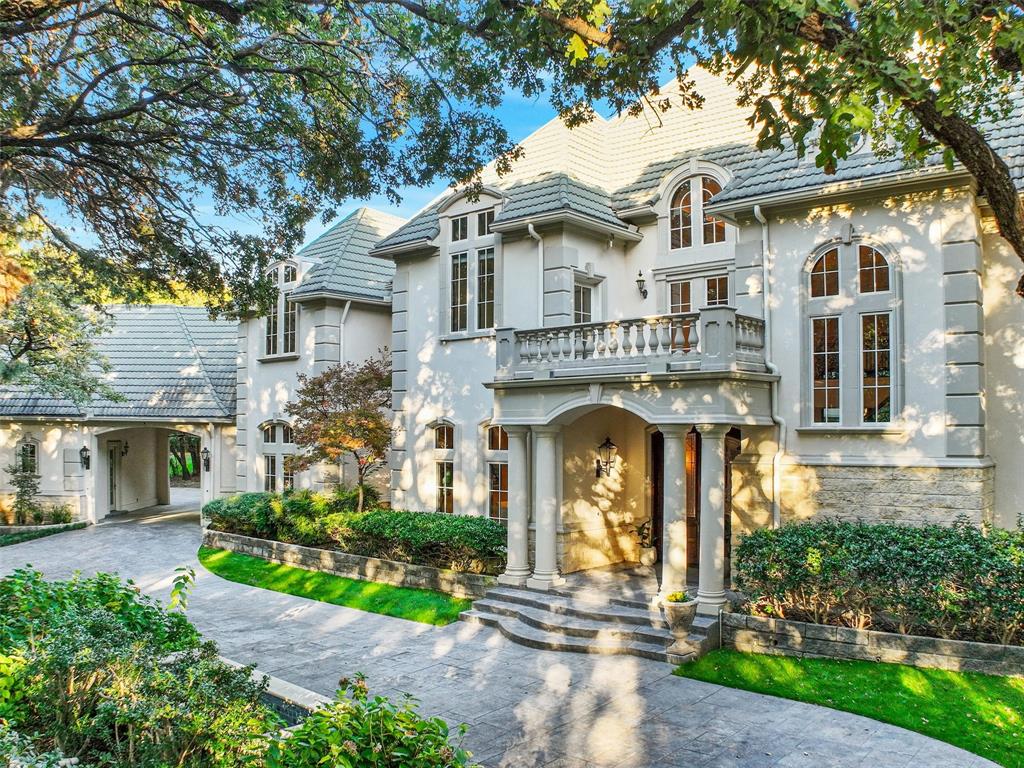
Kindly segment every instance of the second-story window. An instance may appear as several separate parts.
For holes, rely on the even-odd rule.
[[[706,306],[720,306],[729,304],[729,295],[728,276],[716,276],[707,278],[706,285]]]
[[[494,223],[495,213],[494,207],[477,213],[477,237],[483,237],[491,234],[491,225]]]
[[[280,354],[293,354],[297,348],[297,329],[298,311],[297,304],[288,297],[296,285],[298,274],[296,266],[292,264],[283,264],[274,268],[271,276],[278,289],[278,296],[273,308],[265,319],[264,356],[274,356]]]
[[[578,324],[592,322],[593,314],[593,288],[590,286],[576,283],[574,289],[573,313],[574,323]]]
[[[459,216],[451,219],[451,241],[456,242],[468,239],[468,226],[469,216]]]
[[[468,254],[464,252],[451,255],[451,273],[450,288],[451,292],[450,325],[450,331],[455,332],[466,331],[468,327]]]
[[[689,279],[669,282],[669,313],[682,313],[692,311],[691,292],[692,285]]]
[[[673,194],[669,210],[669,248],[673,250],[691,247],[696,244],[694,231],[700,234],[700,244],[707,245],[726,242],[726,227],[723,219],[703,213],[704,206],[717,194],[722,190],[721,184],[712,175],[694,176],[682,182]]]
[[[489,329],[494,327],[495,274],[495,259],[493,247],[477,250],[477,329]]]

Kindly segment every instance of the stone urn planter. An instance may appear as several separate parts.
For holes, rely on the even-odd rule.
[[[682,639],[688,636],[696,614],[698,603],[697,599],[688,599],[688,595],[684,592],[676,592],[668,595],[663,602],[663,608],[667,622],[674,637]]]
[[[640,562],[642,566],[651,567],[658,561],[657,552],[657,548],[650,546],[648,547],[640,547]]]

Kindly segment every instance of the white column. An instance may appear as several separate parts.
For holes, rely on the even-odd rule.
[[[674,425],[658,425],[663,437],[663,471],[662,475],[663,495],[662,511],[663,515],[661,560],[662,570],[659,597],[663,598],[668,594],[686,589],[686,502],[685,463],[685,437],[689,427]]]
[[[219,459],[216,443],[216,426],[212,424],[207,424],[200,434],[200,450],[209,449],[211,456],[211,471],[207,471],[202,465],[200,470],[201,500],[201,506],[204,506],[216,497],[216,491],[212,469],[214,461]]]
[[[527,453],[527,441],[529,437],[529,429],[525,427],[507,426],[505,430],[508,436],[508,485],[507,564],[505,572],[498,577],[499,583],[518,586],[524,585],[531,573],[529,565],[528,546],[530,513]]]
[[[535,442],[533,466],[535,525],[535,554],[533,575],[527,580],[527,586],[537,589],[546,589],[565,583],[558,572],[557,555],[557,525],[558,515],[557,474],[558,470],[556,442],[561,427],[533,427]]]
[[[697,425],[701,435],[700,464],[701,496],[700,517],[700,556],[698,589],[699,611],[703,613],[717,614],[720,607],[726,602],[724,584],[725,534],[725,436],[729,429],[729,424]]]

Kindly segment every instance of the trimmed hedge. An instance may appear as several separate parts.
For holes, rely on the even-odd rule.
[[[744,537],[732,556],[737,585],[748,598],[751,613],[809,622],[955,639],[1012,644],[1024,643],[1024,531],[980,529],[962,520],[951,526],[914,526],[824,520],[756,531]]]
[[[354,554],[471,573],[499,573],[505,565],[506,529],[491,519],[434,513],[376,509],[360,514],[350,510],[354,500],[350,492],[343,490],[331,495],[300,491],[281,493],[245,493],[212,501],[202,509],[214,530],[308,546],[333,548]]]

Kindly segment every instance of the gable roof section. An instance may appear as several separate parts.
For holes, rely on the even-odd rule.
[[[388,300],[394,272],[393,264],[369,257],[368,252],[382,238],[393,232],[403,224],[403,219],[386,213],[363,207],[352,213],[298,252],[300,258],[317,261],[290,296],[297,299],[317,294],[328,293],[379,302]]]
[[[123,418],[186,421],[233,420],[235,411],[237,324],[234,320],[211,320],[205,308],[170,305],[136,307],[114,306],[107,308],[113,318],[112,330],[94,340],[95,348],[110,362],[111,370],[105,377],[109,385],[126,399],[123,403],[99,398],[83,407],[24,387],[0,387],[0,418],[31,417],[114,419]]]
[[[564,173],[549,174],[537,180],[507,188],[508,201],[495,219],[496,224],[529,218],[543,214],[569,210],[609,225],[625,229],[626,225],[613,212],[609,196],[604,190],[586,184]]]

